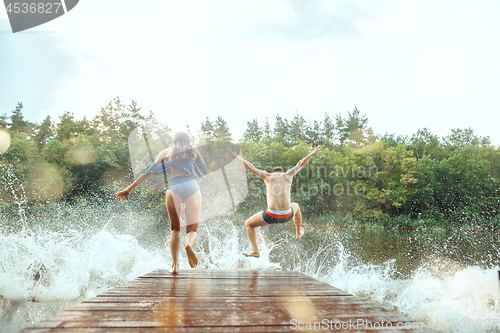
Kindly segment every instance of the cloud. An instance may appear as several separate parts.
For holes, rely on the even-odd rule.
[[[342,36],[347,36],[352,37],[359,34],[357,25],[359,21],[363,19],[366,13],[374,9],[376,4],[361,5],[352,1],[336,2],[332,2],[324,0],[311,0],[305,1],[289,0],[284,2],[284,8],[287,13],[287,16],[280,15],[273,20],[269,19],[260,21],[252,29],[256,35],[271,38],[282,38],[287,40],[300,41],[307,41],[316,39],[331,38],[336,38]]]
[[[23,115],[31,121],[39,121],[42,117],[41,112],[54,108],[60,96],[59,92],[65,87],[65,81],[78,74],[78,57],[67,49],[65,40],[55,34],[35,31],[24,33],[13,34],[8,21],[0,18],[0,91],[1,95],[0,102],[0,114],[6,113],[8,117],[19,101],[24,104]]]

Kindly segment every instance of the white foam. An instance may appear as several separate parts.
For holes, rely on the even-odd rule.
[[[353,266],[349,255],[343,252],[343,247],[339,245],[339,252],[340,259],[337,264],[329,269],[329,273],[322,278],[325,282],[345,290],[353,294],[381,304],[390,310],[396,310],[413,318],[434,326],[439,321],[439,329],[452,332],[461,332],[460,327],[446,330],[443,324],[447,322],[451,324],[453,320],[469,323],[500,319],[500,294],[498,276],[499,267],[486,269],[475,266],[464,266],[441,257],[431,258],[413,273],[410,279],[394,279],[394,260],[389,260],[381,265],[360,264]],[[483,332],[480,328],[475,327],[474,332]]]
[[[245,269],[258,270],[281,270],[281,264],[271,262],[270,254],[275,244],[266,239],[264,234],[259,230],[257,230],[257,236],[260,258],[247,258],[242,255],[243,252],[248,252],[250,248],[248,240],[241,237],[241,230],[242,226],[235,226],[232,222],[225,220],[221,220],[216,227],[214,224],[208,227],[204,226],[200,228],[200,234],[206,234],[208,244],[207,249],[199,254],[201,264],[199,268],[223,270]]]
[[[0,277],[0,295],[11,300],[30,300],[42,302],[73,299],[85,295],[92,280],[103,288],[108,288],[130,280],[153,269],[166,266],[166,259],[162,251],[148,251],[138,244],[137,240],[132,236],[113,233],[104,228],[89,237],[82,235],[59,233],[39,230],[35,233],[23,233],[15,235],[6,235],[0,234],[0,247],[2,270]]]
[[[307,241],[295,241],[292,228],[276,240],[267,239],[266,234],[275,235],[274,230],[261,228],[257,230],[260,258],[246,258],[241,253],[251,249],[244,227],[223,219],[211,224],[201,225],[195,247],[199,260],[198,269],[232,270],[237,269],[266,270],[295,270],[319,279],[353,294],[379,303],[389,309],[395,308],[400,312],[422,321],[431,322],[458,319],[476,320],[495,319],[500,317],[500,295],[497,274],[499,267],[486,269],[478,266],[465,266],[441,257],[430,258],[424,262],[407,278],[399,278],[394,259],[377,265],[363,263],[344,248],[342,238],[326,239],[317,250],[303,249]],[[94,222],[82,229],[79,224],[69,225],[59,231],[52,231],[47,228],[23,229],[13,233],[0,230],[0,295],[9,300],[47,302],[92,297],[111,287],[126,282],[155,269],[170,269],[171,260],[168,248],[168,235],[164,235],[164,241],[159,247],[140,240],[141,232],[112,228],[109,224]],[[110,219],[139,230],[144,221],[134,220],[126,212],[122,217],[112,211]],[[187,258],[181,246],[180,259],[180,269],[189,269]]]

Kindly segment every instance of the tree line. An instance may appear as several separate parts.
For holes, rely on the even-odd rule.
[[[257,167],[270,171],[274,166],[292,167],[315,146],[320,145],[324,148],[295,178],[292,187],[292,200],[299,202],[306,213],[318,215],[335,213],[365,221],[382,220],[402,216],[448,226],[455,226],[491,223],[498,227],[500,200],[498,177],[500,173],[500,150],[486,137],[477,136],[472,129],[453,129],[448,136],[440,138],[424,128],[411,136],[392,134],[376,135],[368,125],[368,118],[355,108],[344,116],[325,113],[321,121],[309,122],[298,113],[290,120],[277,115],[272,129],[268,118],[261,124],[255,119],[248,121],[242,140],[237,143],[244,157]],[[167,144],[171,142],[171,129],[157,121],[153,112],[145,116],[135,100],[126,106],[118,97],[107,105],[94,117],[77,120],[72,112],[66,112],[55,122],[49,116],[39,123],[31,123],[23,117],[21,102],[9,115],[0,115],[0,128],[9,132],[12,139],[10,147],[0,158],[2,189],[0,205],[14,204],[10,194],[13,179],[26,190],[28,204],[58,200],[70,200],[89,193],[108,196],[133,178],[127,138],[133,130],[146,124],[156,133],[167,134]],[[226,121],[219,116],[212,120],[207,117],[196,133],[190,133],[196,142],[203,140],[209,145],[218,145],[234,141]],[[264,182],[247,173],[249,191],[245,200],[237,209],[254,211],[265,207]],[[140,195],[154,200],[156,206],[161,206],[161,191],[140,190]]]

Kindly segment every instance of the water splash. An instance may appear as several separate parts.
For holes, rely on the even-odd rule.
[[[377,302],[389,310],[396,310],[413,318],[429,322],[437,320],[468,318],[473,320],[498,318],[500,313],[500,294],[496,277],[497,254],[490,252],[486,263],[466,253],[459,254],[467,260],[453,260],[441,254],[425,256],[425,260],[416,260],[408,250],[403,248],[401,252],[414,266],[403,275],[397,259],[377,260],[365,257],[360,249],[362,242],[345,230],[309,228],[302,240],[296,241],[294,229],[286,226],[258,228],[258,242],[261,258],[245,258],[241,253],[251,249],[244,226],[229,219],[216,219],[200,226],[198,240],[195,246],[200,262],[196,269],[237,269],[299,271],[358,296]],[[13,332],[84,299],[158,268],[168,269],[172,264],[168,248],[168,226],[164,220],[149,216],[132,203],[107,203],[92,199],[82,200],[73,205],[55,204],[34,216],[25,218],[28,228],[15,229],[0,227],[0,290],[2,331]],[[434,248],[418,236],[411,234],[411,244],[420,244],[434,253],[438,253],[439,241]],[[180,270],[190,270],[185,253],[181,249]],[[462,242],[473,242],[473,238],[462,237]],[[381,235],[368,235],[374,240]],[[448,246],[446,251],[459,251]],[[453,238],[448,242],[455,243]]]
[[[77,298],[86,294],[92,282],[97,289],[111,287],[125,282],[158,267],[166,267],[166,259],[164,253],[148,251],[138,244],[137,240],[131,236],[118,234],[103,229],[90,236],[85,235],[76,231],[60,233],[49,231],[40,231],[30,234],[22,233],[15,235],[0,235],[1,270],[0,283],[0,295],[5,298],[16,301],[32,301],[43,302],[67,300]]]
[[[227,270],[241,269],[262,270],[281,270],[281,265],[272,261],[271,252],[278,244],[270,241],[261,230],[257,230],[257,237],[260,255],[260,258],[249,258],[243,257],[242,252],[246,252],[251,248],[247,238],[244,226],[237,226],[231,221],[222,219],[213,224],[200,226],[199,233],[201,236],[198,242],[198,249],[200,246],[203,250],[199,255],[201,265],[197,268],[204,269]]]
[[[15,165],[10,164],[6,164],[0,163],[0,184],[2,184],[1,194],[3,198],[0,200],[0,204],[6,205],[7,204],[16,204],[18,208],[18,212],[19,220],[24,227],[26,223],[26,215],[24,207],[28,203],[25,190],[23,185],[19,179],[16,175],[14,171],[16,169]]]

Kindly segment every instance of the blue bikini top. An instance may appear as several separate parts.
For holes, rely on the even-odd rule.
[[[164,171],[169,174],[171,174],[170,167],[173,166],[185,170],[189,174],[197,178],[203,177],[204,179],[207,172],[207,167],[205,163],[200,163],[193,159],[189,158],[179,158],[168,162],[160,163],[154,163],[142,174],[153,173],[156,175],[162,174]]]

